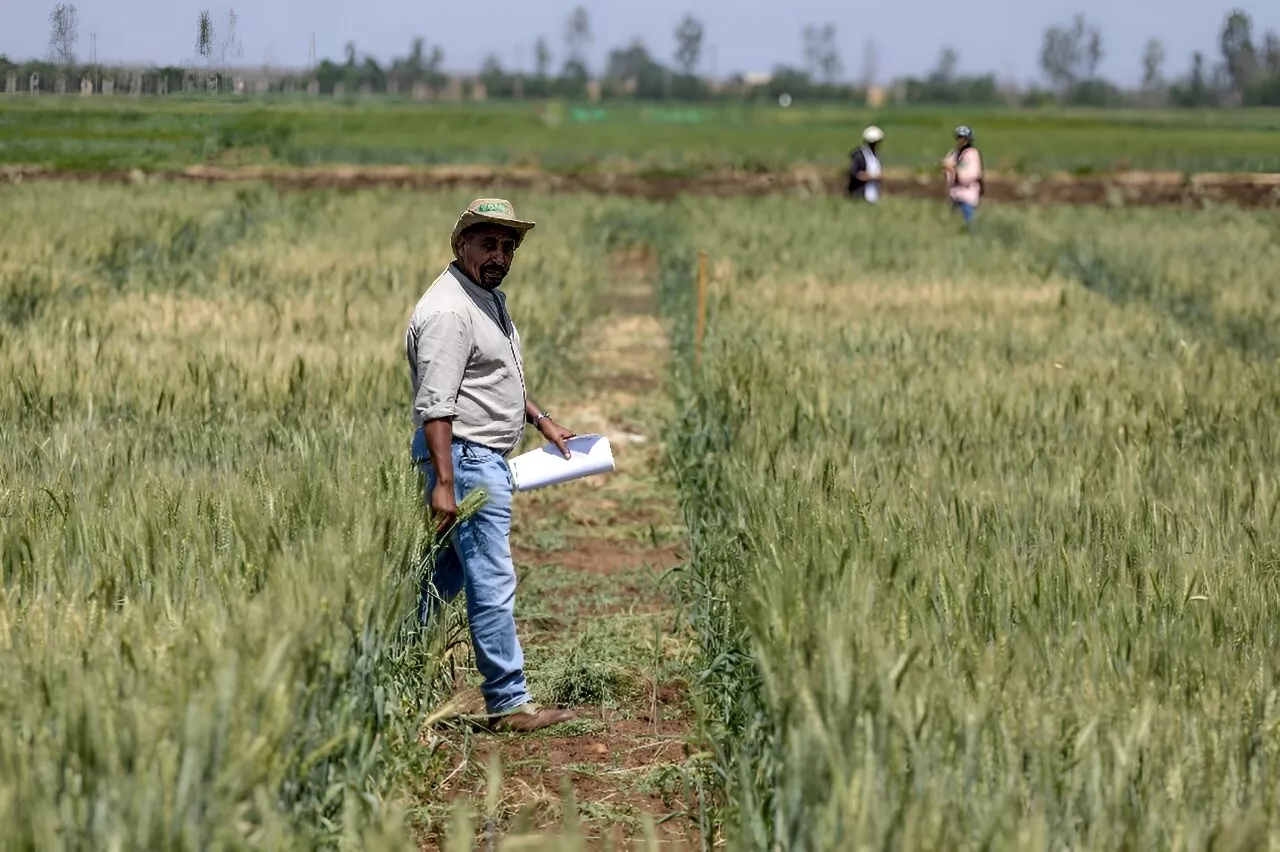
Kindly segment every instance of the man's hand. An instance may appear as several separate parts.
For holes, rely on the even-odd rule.
[[[568,439],[575,437],[576,433],[556,423],[549,418],[545,418],[538,422],[538,430],[546,439],[555,445],[567,460],[571,455],[566,443]]]
[[[457,518],[458,510],[453,483],[437,483],[432,490],[430,500],[431,508],[437,519],[436,533],[442,535],[449,530]]]

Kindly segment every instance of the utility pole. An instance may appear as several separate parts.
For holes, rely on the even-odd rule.
[[[92,70],[91,73],[94,80],[94,88],[96,92],[100,87],[100,72],[98,66],[96,47],[96,32],[91,32],[91,48],[90,61]]]
[[[315,35],[313,31],[310,40],[310,44],[308,66],[309,71],[314,71],[316,62]]]

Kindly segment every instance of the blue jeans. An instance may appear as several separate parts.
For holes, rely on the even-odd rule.
[[[514,606],[517,579],[509,542],[512,512],[513,485],[506,461],[500,453],[470,442],[455,440],[451,446],[456,499],[460,502],[465,495],[480,487],[486,491],[489,499],[476,515],[456,527],[449,546],[439,553],[431,578],[424,580],[418,618],[425,626],[442,601],[448,602],[464,591],[476,664],[484,679],[481,689],[489,713],[506,712],[531,701],[523,670],[523,652],[516,633]],[[430,463],[424,463],[427,506],[436,478]],[[427,458],[421,429],[414,439],[414,459]]]
[[[975,206],[971,204],[962,202],[954,202],[954,206],[958,209],[961,214],[966,225],[971,226],[974,220],[975,214]]]

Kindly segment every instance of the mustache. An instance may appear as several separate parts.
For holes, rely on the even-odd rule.
[[[488,274],[505,276],[508,270],[505,265],[495,262],[489,262],[480,267],[481,274]]]

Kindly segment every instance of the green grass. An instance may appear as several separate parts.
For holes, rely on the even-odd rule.
[[[1280,836],[1273,782],[1280,770],[1277,636],[1280,388],[1275,366],[1279,254],[1269,218],[1236,212],[988,210],[972,239],[940,208],[905,201],[847,213],[832,202],[778,199],[696,202],[632,229],[673,259],[664,280],[684,358],[677,372],[680,413],[669,429],[695,556],[685,587],[701,646],[699,692],[716,752],[724,827],[731,848],[838,849],[1260,848]],[[691,251],[699,247],[726,270],[715,289],[703,369],[688,367]],[[875,238],[847,240],[862,227]]]
[[[772,105],[692,106],[698,121],[663,121],[666,108],[606,103],[604,120],[577,124],[563,103],[423,104],[393,100],[358,101],[154,99],[49,97],[0,99],[0,163],[40,164],[65,169],[175,169],[198,163],[269,163],[282,165],[475,163],[533,165],[558,171],[623,167],[677,174],[716,168],[777,169],[801,162],[840,169],[865,124],[874,120],[886,129],[885,162],[892,167],[932,169],[950,144],[950,131],[962,121],[975,127],[991,168],[1034,174],[1057,170],[1104,172],[1120,166],[1185,172],[1280,170],[1274,143],[1280,112],[1273,110],[1163,111],[1033,111],[929,109],[886,109],[877,112],[854,106],[799,106],[784,110]]]

